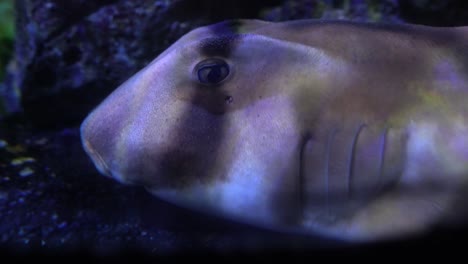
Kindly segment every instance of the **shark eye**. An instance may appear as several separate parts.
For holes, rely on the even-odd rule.
[[[221,60],[217,59],[206,60],[201,62],[197,65],[196,70],[197,75],[199,83],[211,85],[217,84],[224,80],[230,73],[229,65],[225,62]]]

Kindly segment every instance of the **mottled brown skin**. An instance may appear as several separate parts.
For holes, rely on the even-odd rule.
[[[318,233],[354,241],[367,241],[420,232],[442,221],[460,217],[458,205],[468,178],[468,28],[435,28],[411,25],[381,25],[307,20],[276,23],[253,20],[235,20],[196,29],[184,36],[133,77],[123,84],[87,117],[81,128],[83,145],[101,173],[125,183],[141,184],[158,197],[189,207],[276,229]],[[229,75],[218,84],[208,85],[200,82],[198,72],[200,63],[207,59],[224,61],[229,67]]]

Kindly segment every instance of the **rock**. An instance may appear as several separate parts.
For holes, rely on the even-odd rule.
[[[260,1],[245,8],[234,1],[226,1],[221,4],[216,1],[187,1],[137,0],[133,1],[117,0],[75,0],[71,1],[51,0],[16,0],[17,31],[15,65],[7,77],[3,99],[8,112],[24,111],[29,119],[39,126],[54,127],[62,127],[78,124],[86,114],[116,87],[149,62],[181,36],[193,28],[229,18],[240,17],[252,17],[267,1]]]
[[[400,1],[401,11],[401,16],[410,23],[422,24],[436,26],[457,26],[468,25],[468,2],[460,0],[410,0],[408,1]]]
[[[17,70],[10,89],[21,88],[21,105],[30,119],[42,125],[62,125],[76,122],[81,118],[106,95],[160,52],[172,41],[187,31],[189,27],[181,22],[165,20],[165,15],[170,7],[169,1],[151,1],[147,0],[125,1],[109,0],[101,1],[79,0],[70,1],[50,0],[22,0],[16,2],[18,31],[16,55]],[[8,109],[15,111],[20,109]]]
[[[137,0],[133,1],[117,0],[73,0],[69,1],[53,0],[19,0],[15,2],[17,35],[16,40],[15,60],[10,64],[4,84],[0,85],[0,108],[5,108],[8,113],[24,111],[29,120],[40,126],[63,128],[79,124],[86,114],[114,89],[133,74],[140,69],[181,36],[193,28],[231,18],[257,18],[274,21],[307,18],[342,19],[360,21],[400,23],[404,21],[432,25],[457,25],[468,23],[467,2],[454,0],[446,1],[401,1],[393,0],[377,1],[353,0],[347,1],[313,0],[268,1],[264,0],[243,2],[231,0],[221,2],[214,0],[191,1],[187,0],[164,1],[160,0]]]
[[[281,5],[264,11],[262,18],[266,20],[277,21],[282,21],[294,19],[331,19],[348,20],[366,22],[375,22],[398,23],[404,22],[399,17],[399,6],[398,1],[394,0],[376,1],[353,0],[349,1],[310,0],[308,1],[286,1]]]

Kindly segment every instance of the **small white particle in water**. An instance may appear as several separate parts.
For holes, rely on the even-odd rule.
[[[44,138],[34,141],[35,144],[40,145],[45,145],[43,144],[47,143],[48,139],[47,138]]]
[[[21,165],[25,163],[35,162],[35,159],[31,157],[21,157],[13,159],[10,163],[11,165],[16,166]]]
[[[0,148],[6,147],[8,144],[5,140],[0,140]]]
[[[27,167],[23,169],[19,172],[19,175],[22,177],[27,177],[33,174],[34,172],[34,170],[30,169],[32,168]]]

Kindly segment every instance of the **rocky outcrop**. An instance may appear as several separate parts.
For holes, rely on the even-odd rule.
[[[65,1],[22,0],[16,2],[17,22],[16,70],[10,84],[10,90],[21,90],[21,102],[8,102],[9,111],[24,110],[30,119],[44,125],[64,124],[78,120],[107,94],[165,48],[166,45],[190,29],[186,23],[165,19],[170,6],[168,1],[150,1],[146,0],[126,1],[109,0],[99,1],[89,1],[85,0]]]
[[[136,0],[132,1],[116,0],[103,0],[99,1],[85,0],[62,1],[58,0],[16,0],[17,32],[15,62],[6,79],[6,87],[3,98],[8,112],[24,111],[31,121],[41,126],[58,127],[77,124],[91,109],[122,82],[149,62],[174,41],[193,28],[228,18],[241,17],[251,17],[268,2],[274,3],[277,1],[260,1],[245,8],[234,1],[225,1],[221,4],[216,1],[184,1]]]
[[[53,127],[64,127],[78,124],[86,114],[123,81],[140,69],[181,36],[193,28],[231,18],[256,18],[274,21],[308,18],[341,19],[360,21],[396,23],[407,21],[415,23],[442,25],[460,25],[468,16],[462,7],[467,7],[466,1],[407,1],[387,0],[383,1],[361,0],[340,1],[320,0],[273,0],[243,1],[229,0],[225,1],[209,0],[196,1],[184,0],[165,1],[161,0],[136,0],[132,1],[118,0],[73,0],[69,1],[53,0],[17,0],[16,5],[16,26],[17,30],[15,59],[10,65],[4,84],[0,88],[0,109],[0,117],[2,112],[24,112],[29,120],[40,126]],[[434,19],[436,11],[439,15]]]

